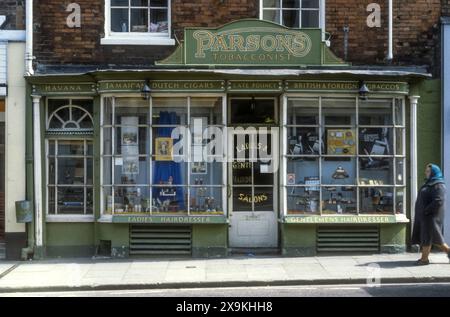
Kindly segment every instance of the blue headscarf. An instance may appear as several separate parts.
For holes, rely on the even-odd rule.
[[[441,170],[440,167],[434,164],[430,164],[431,172],[429,179],[428,178],[427,183],[443,183],[444,181],[443,175]]]

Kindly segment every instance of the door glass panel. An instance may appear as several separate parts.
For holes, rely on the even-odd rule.
[[[234,188],[233,189],[233,210],[236,211],[252,211],[252,188],[250,187],[236,187]]]
[[[275,112],[275,104],[273,99],[252,99],[232,99],[230,113],[231,111],[230,124],[272,124],[276,123]]]

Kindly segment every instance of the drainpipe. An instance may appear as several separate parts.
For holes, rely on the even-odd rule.
[[[33,53],[33,0],[26,0],[26,41],[25,64],[25,75],[34,75],[33,64],[33,58],[34,60]]]
[[[388,17],[388,48],[387,59],[389,62],[392,61],[393,57],[393,0],[389,0],[388,3],[388,12],[389,10]]]

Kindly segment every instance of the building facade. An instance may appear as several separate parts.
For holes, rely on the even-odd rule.
[[[15,202],[26,200],[25,187],[26,177],[24,169],[25,165],[25,127],[24,123],[25,113],[25,102],[26,98],[24,72],[25,41],[24,20],[24,7],[21,1],[4,1],[0,7],[0,259],[20,259],[22,248],[26,247],[27,238],[24,225],[17,222],[15,210]]]
[[[31,19],[26,30],[31,44],[25,56],[35,56],[27,80],[26,145],[26,188],[27,198],[32,204],[33,221],[27,225],[30,250],[37,257],[53,256],[102,255],[121,257],[136,255],[164,255],[225,256],[231,251],[267,250],[287,255],[304,256],[327,252],[401,252],[407,249],[417,188],[425,162],[441,160],[440,146],[433,142],[441,135],[440,106],[439,20],[442,8],[441,1],[396,1],[391,8],[387,2],[320,0],[256,0],[238,1],[118,0],[65,2],[46,0],[28,2]]]

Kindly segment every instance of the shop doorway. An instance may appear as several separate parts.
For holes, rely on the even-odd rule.
[[[278,135],[270,129],[277,124],[276,98],[237,98],[230,100],[229,122],[230,124],[228,137],[230,158],[228,163],[229,169],[229,179],[228,188],[230,221],[229,242],[231,248],[278,248],[278,224],[277,220],[278,202],[278,167],[276,163],[278,159],[273,160],[273,156],[278,156]]]

